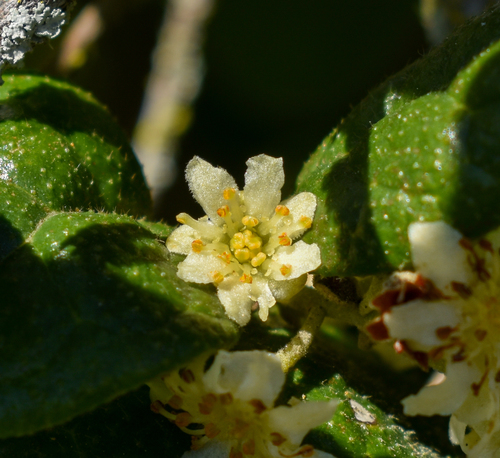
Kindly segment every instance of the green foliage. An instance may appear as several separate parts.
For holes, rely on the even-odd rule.
[[[324,261],[320,273],[324,275],[368,275],[410,266],[410,255],[406,229],[411,222],[445,220],[469,237],[477,237],[500,225],[500,202],[496,197],[500,192],[500,132],[497,127],[500,119],[500,8],[498,6],[461,28],[441,46],[422,59],[388,80],[359,105],[323,143],[305,166],[298,180],[298,191],[313,191],[320,199],[314,226],[304,240],[317,243],[321,246]]]

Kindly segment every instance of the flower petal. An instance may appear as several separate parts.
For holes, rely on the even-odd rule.
[[[245,174],[244,201],[247,208],[246,214],[256,217],[260,220],[263,217],[270,217],[281,200],[281,189],[284,183],[283,158],[275,158],[263,154],[251,158],[246,162],[247,170]]]
[[[306,273],[314,270],[320,266],[321,262],[320,248],[315,244],[308,244],[302,241],[299,241],[288,247],[281,247],[277,249],[275,254],[272,259],[276,263],[280,265],[290,265],[292,268],[291,273],[286,276],[283,275],[279,269],[272,270],[271,277],[275,280],[290,280],[301,276]]]
[[[446,370],[446,379],[438,385],[428,386],[422,388],[418,394],[409,396],[401,401],[404,406],[404,413],[407,415],[422,415],[431,416],[436,414],[441,415],[449,415],[456,411],[463,403],[471,391],[471,384],[478,381],[481,375],[478,370],[468,365],[467,361],[456,363],[448,363]]]
[[[223,191],[228,188],[238,189],[236,183],[231,175],[224,169],[213,166],[199,157],[195,156],[187,165],[185,174],[190,189],[195,199],[202,207],[211,220],[217,224],[222,226],[223,220],[217,215],[217,210],[225,204],[223,196]]]
[[[230,392],[234,398],[242,401],[261,400],[266,407],[271,407],[280,392],[285,380],[285,376],[281,368],[281,361],[275,354],[257,350],[251,351],[228,352],[221,350],[217,355],[212,365],[203,377],[204,383],[207,391],[219,394]]]
[[[317,402],[313,401],[307,402],[301,402],[292,407],[284,406],[275,407],[269,414],[269,424],[272,431],[276,431],[288,439],[293,445],[300,445],[305,435],[313,428],[325,422],[331,420],[338,405],[339,401],[335,399],[325,402]]]
[[[231,275],[233,276],[226,277],[222,283],[218,287],[217,294],[220,301],[224,307],[228,317],[233,320],[241,326],[245,325],[249,322],[251,315],[251,308],[254,301],[250,298],[251,288],[251,284],[246,283],[242,283],[236,275]]]
[[[282,202],[289,210],[293,220],[293,223],[298,223],[302,217],[310,218],[312,221],[314,218],[315,212],[317,205],[317,198],[313,193],[307,192],[303,192],[287,200]],[[307,229],[305,226],[302,230],[296,230],[292,233],[294,239],[302,235]],[[277,226],[279,232],[283,224],[286,224],[286,219],[281,219],[282,224]]]
[[[273,296],[277,300],[275,301],[285,303],[290,299],[301,291],[305,285],[307,280],[307,274],[305,274],[292,280],[286,280],[278,281],[271,279],[268,282],[269,287]]]
[[[259,317],[262,321],[266,321],[268,317],[269,313],[269,309],[277,302],[271,291],[269,287],[267,279],[263,278],[259,276],[255,276],[251,288],[251,292],[252,298],[255,298],[259,305]]]
[[[226,268],[226,264],[220,259],[215,256],[191,252],[178,266],[177,274],[183,281],[206,284],[213,282],[212,272],[218,271],[219,272]]]
[[[192,244],[193,240],[199,238],[199,234],[195,230],[189,226],[185,225],[181,225],[173,231],[170,235],[167,240],[166,246],[169,251],[176,253],[187,255],[192,252]]]
[[[383,315],[384,323],[388,329],[391,338],[404,340],[411,344],[413,348],[420,350],[430,350],[431,348],[443,345],[443,340],[439,340],[436,330],[440,328],[453,328],[460,322],[461,318],[458,307],[451,302],[438,301],[434,302],[429,302],[417,299],[406,304],[392,308],[390,312]]]
[[[451,281],[470,284],[473,278],[471,269],[467,261],[468,253],[458,243],[463,237],[461,233],[442,221],[437,222],[411,223],[408,228],[408,235],[412,250],[412,259],[415,269],[426,278],[431,279],[438,288],[448,294],[453,293],[451,286]]]

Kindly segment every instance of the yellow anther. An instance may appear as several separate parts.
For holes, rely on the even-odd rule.
[[[186,224],[186,221],[183,216],[185,214],[178,214],[176,217],[177,222],[179,222],[181,224]]]
[[[283,205],[278,205],[275,210],[276,214],[283,216],[285,216],[289,215],[290,211],[289,211],[288,207],[287,207]]]
[[[225,200],[229,200],[233,198],[235,196],[236,192],[237,191],[233,188],[226,188],[223,192],[223,197]]]
[[[230,253],[226,252],[222,252],[224,253],[218,255],[217,257],[222,260],[227,264],[230,264],[231,258],[231,257]]]
[[[252,230],[247,229],[242,232],[242,234],[246,237],[244,238],[252,237],[250,236],[254,235],[254,232],[250,231]]]
[[[284,246],[289,246],[292,244],[292,240],[290,238],[286,233],[282,233],[282,234],[278,236],[279,241],[279,245]]]
[[[265,253],[261,252],[259,252],[256,256],[252,258],[251,262],[250,262],[253,267],[257,267],[261,265],[266,259],[267,257]]]
[[[167,404],[174,409],[178,410],[182,407],[183,401],[183,399],[177,395],[174,395],[168,402]]]
[[[245,283],[251,284],[253,280],[251,275],[244,274],[239,278],[240,282]]]
[[[193,252],[198,253],[200,253],[202,250],[204,245],[202,241],[199,239],[195,239],[191,244]]]
[[[248,248],[241,248],[243,249],[239,249],[235,250],[234,255],[239,262],[245,262],[249,260],[251,256],[250,251]]]
[[[289,264],[284,264],[280,267],[280,271],[283,276],[288,276],[291,272],[292,270],[292,266]]]
[[[311,227],[312,223],[312,219],[306,216],[301,216],[300,220],[299,220],[301,225],[307,229]]]
[[[251,250],[260,250],[260,249],[262,245],[262,240],[259,236],[255,235],[245,237],[245,245]]]
[[[257,218],[250,216],[244,216],[242,219],[242,224],[243,224],[248,227],[252,228],[258,225],[259,224],[259,220]]]
[[[224,279],[224,277],[221,273],[217,271],[214,271],[209,274],[211,274],[213,283],[217,285],[221,283]]]
[[[230,240],[230,249],[234,251],[234,250],[241,249],[245,247],[245,239],[244,235],[240,232],[236,233]]]
[[[217,214],[222,218],[225,218],[230,212],[230,210],[228,206],[226,205],[224,206],[223,206],[217,210]]]

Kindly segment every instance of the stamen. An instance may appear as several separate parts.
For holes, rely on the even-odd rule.
[[[312,219],[308,217],[302,215],[299,221],[299,222],[304,228],[309,229],[312,225]]]
[[[261,252],[259,252],[256,256],[252,258],[251,262],[250,262],[253,267],[257,267],[261,265],[266,259],[267,257],[265,253]]]
[[[234,198],[236,194],[236,190],[233,188],[226,188],[223,192],[223,198],[226,200],[230,200]]]
[[[235,250],[234,255],[239,262],[245,262],[249,260],[250,258],[250,250],[247,248],[242,248],[244,249],[239,249]]]
[[[202,218],[202,220],[196,220],[187,214],[185,213],[181,213],[176,216],[177,221],[190,227],[195,230],[199,234],[207,239],[211,240],[215,240],[221,238],[224,234],[223,229],[216,225],[212,223],[206,218]]]
[[[217,214],[222,218],[225,219],[230,213],[230,211],[229,206],[225,205],[226,206],[223,206],[217,210]]]
[[[284,205],[278,205],[275,209],[275,213],[280,216],[288,216],[290,212],[288,208]]]
[[[292,266],[289,264],[284,264],[280,267],[280,271],[282,275],[286,277],[286,276],[290,275],[292,270]]]
[[[262,245],[262,239],[258,236],[254,234],[250,233],[251,234],[245,234],[245,245],[251,250],[260,250],[260,249]]]
[[[241,249],[245,247],[245,239],[244,235],[240,232],[234,234],[230,241],[230,249],[233,251],[237,249]]]
[[[199,239],[195,239],[197,240],[193,240],[193,241],[191,244],[193,252],[197,253],[201,253],[202,250],[204,246],[203,242]]]
[[[251,275],[243,274],[239,279],[240,282],[245,283],[251,284],[253,281],[253,279]]]
[[[241,451],[236,451],[232,446],[229,456],[229,458],[243,458],[243,455]]]
[[[221,254],[217,255],[218,258],[222,260],[227,264],[230,264],[231,260],[231,254],[225,251]]]
[[[250,428],[250,424],[241,420],[237,418],[235,420],[235,426],[231,433],[235,438],[240,439],[244,437]]]
[[[259,415],[266,410],[266,407],[262,401],[258,399],[253,399],[249,401],[249,404],[254,408],[254,412]]]
[[[168,405],[174,409],[177,410],[181,409],[183,401],[183,400],[180,396],[176,395],[175,395],[168,401]]]
[[[279,245],[284,246],[289,246],[293,243],[292,242],[289,236],[284,232],[282,234],[278,236],[279,241]]]
[[[211,277],[212,275],[213,283],[216,285],[221,284],[224,279],[224,277],[220,272],[216,271],[212,271],[214,272],[210,272]]]
[[[258,225],[259,224],[259,220],[257,218],[250,216],[247,215],[242,218],[242,224],[246,226],[247,227],[252,228]]]

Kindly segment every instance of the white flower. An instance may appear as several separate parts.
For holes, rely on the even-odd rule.
[[[259,155],[248,160],[244,191],[239,191],[233,178],[223,168],[217,168],[195,156],[186,167],[186,178],[194,197],[208,215],[197,220],[184,213],[178,214],[177,219],[182,225],[171,234],[167,241],[167,248],[172,252],[188,255],[178,266],[178,276],[185,281],[199,283],[212,283],[218,287],[217,294],[229,317],[242,326],[250,320],[252,306],[256,301],[259,306],[259,317],[265,321],[268,316],[268,310],[279,300],[286,300],[296,294],[305,284],[307,272],[314,270],[321,264],[320,250],[316,244],[307,244],[301,241],[293,242],[311,226],[316,207],[316,195],[307,192],[301,193],[280,204],[284,175],[282,159]]]
[[[373,300],[373,305],[381,311],[381,317],[367,328],[376,339],[396,339],[395,348],[399,351],[405,351],[422,365],[444,368],[445,380],[439,384],[425,387],[417,394],[403,400],[405,412],[410,415],[453,415],[450,422],[450,437],[455,443],[459,443],[468,456],[481,458],[500,457],[500,230],[496,230],[477,241],[472,242],[443,222],[411,224],[408,231],[415,273],[405,272],[395,274],[381,295]]]
[[[339,401],[315,402],[299,402],[292,406],[281,406],[273,408],[274,401],[280,392],[285,379],[279,358],[274,354],[261,351],[231,352],[219,351],[209,369],[205,370],[208,357],[201,357],[187,367],[169,374],[150,383],[151,390],[152,410],[162,414],[174,422],[181,430],[192,435],[192,451],[185,453],[182,458],[241,458],[249,456],[262,458],[275,457],[297,457],[334,458],[331,454],[316,450],[310,445],[299,445],[309,430],[331,419]]]

